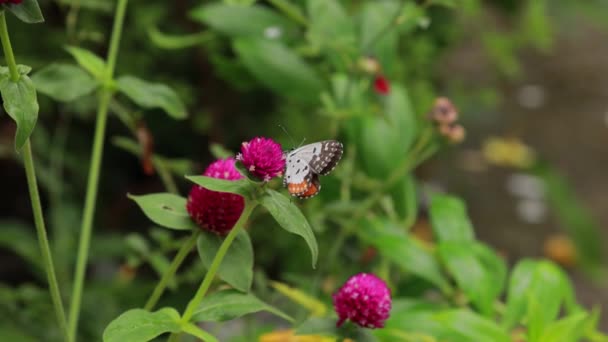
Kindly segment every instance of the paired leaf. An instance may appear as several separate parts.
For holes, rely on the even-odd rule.
[[[86,70],[92,75],[98,79],[102,81],[105,77],[105,61],[98,56],[92,52],[88,50],[74,46],[67,46],[66,51],[72,55],[80,66]]]
[[[51,97],[57,101],[68,102],[74,101],[78,98],[91,93],[97,86],[97,82],[87,73],[82,69],[76,66],[68,64],[52,64],[39,71],[32,77],[36,87],[40,92]]]
[[[144,108],[162,108],[167,114],[176,119],[184,119],[188,116],[184,105],[176,93],[170,88],[164,84],[148,82],[132,76],[122,76],[117,79],[117,86],[120,91],[126,95],[133,101],[140,106]]]
[[[17,4],[6,3],[2,5],[3,8],[9,11],[19,19],[26,23],[39,23],[44,22],[44,18],[39,6],[37,0],[23,0],[21,3]]]
[[[238,290],[244,292],[249,292],[250,290],[253,278],[253,264],[254,260],[253,249],[249,236],[246,232],[241,230],[237,235],[226,253],[221,263],[217,273],[218,277],[226,282]],[[198,252],[204,266],[209,269],[224,239],[223,237],[204,231],[199,237],[197,243]]]
[[[36,90],[32,80],[26,74],[22,74],[18,81],[14,82],[10,78],[5,76],[0,79],[0,92],[4,101],[4,108],[10,117],[16,122],[17,128],[15,140],[15,149],[20,150],[32,133],[36,123],[38,115],[39,107],[37,100]]]
[[[191,219],[186,209],[186,199],[177,195],[166,193],[157,193],[139,196],[129,194],[128,197],[137,203],[147,217],[155,223],[161,226],[172,229],[182,230],[200,229]]]
[[[122,342],[126,341],[133,342],[144,342],[149,341],[164,333],[175,333],[181,331],[179,314],[174,308],[164,308],[155,312],[151,312],[141,309],[133,309],[125,312],[111,322],[106,328],[103,334],[103,342]]]
[[[240,195],[249,198],[255,186],[252,182],[245,178],[237,180],[229,180],[221,179],[205,176],[186,176],[186,178],[192,182],[209,190],[214,191],[231,193]]]
[[[466,207],[463,201],[459,198],[447,195],[438,195],[433,196],[431,201],[430,214],[432,227],[435,234],[439,241],[472,241],[474,238],[474,230],[466,212]]]
[[[292,318],[278,309],[267,304],[251,294],[246,294],[231,290],[226,290],[213,293],[205,297],[193,315],[193,321],[198,322],[207,322],[212,321],[216,322],[230,320],[252,313],[262,311],[266,311],[284,319],[290,322],[294,322]]]
[[[314,69],[297,55],[284,45],[279,42],[256,38],[240,38],[234,41],[234,48],[240,59],[252,75],[262,84],[279,94],[286,97],[312,102],[317,101],[323,86],[321,81]]]
[[[278,192],[271,189],[267,189],[265,195],[259,199],[260,204],[266,208],[281,227],[291,233],[301,236],[306,242],[311,252],[313,269],[315,267],[318,257],[318,245],[314,234],[307,220],[298,207],[293,204],[290,200]]]

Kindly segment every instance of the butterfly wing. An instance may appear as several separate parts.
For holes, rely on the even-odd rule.
[[[343,153],[343,146],[340,142],[333,140],[323,141],[306,145],[287,153],[286,158],[286,169],[284,177],[284,184],[292,195],[304,198],[313,197],[320,189],[318,174],[325,175],[331,172],[335,167],[341,158]]]

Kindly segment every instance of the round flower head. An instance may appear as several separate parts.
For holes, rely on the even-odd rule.
[[[382,328],[389,315],[391,308],[391,298],[390,291],[384,281],[372,274],[361,273],[351,277],[333,296],[334,307],[339,319],[337,323],[338,327],[342,325],[346,320],[350,320],[357,325],[368,328]]]
[[[241,146],[241,153],[238,154],[236,159],[242,162],[243,164],[252,175],[265,181],[268,181],[273,178],[281,176],[285,168],[285,157],[280,145],[270,138],[257,137],[248,142],[243,142]]]
[[[191,188],[186,207],[189,214],[196,223],[202,228],[220,235],[225,235],[232,229],[239,218],[244,208],[244,198],[240,195],[222,192],[212,191],[200,186],[196,185]],[[202,175],[220,179],[233,180],[244,178],[235,167],[235,161],[232,157],[215,161],[207,168]]]

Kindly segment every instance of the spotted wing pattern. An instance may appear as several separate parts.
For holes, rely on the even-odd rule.
[[[327,175],[335,168],[342,156],[343,152],[343,146],[340,142],[332,140],[327,140],[303,146],[286,154],[286,161],[287,165],[284,177],[284,183],[291,195],[303,198],[308,198],[317,194],[320,189],[320,184],[318,175]]]

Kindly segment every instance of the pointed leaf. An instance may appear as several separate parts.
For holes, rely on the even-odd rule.
[[[58,101],[67,102],[73,101],[80,97],[90,94],[97,86],[97,82],[87,73],[82,69],[76,66],[68,64],[51,64],[36,73],[32,78],[38,91],[53,98]]]
[[[161,108],[169,115],[175,119],[185,119],[187,116],[186,108],[177,94],[169,87],[164,84],[150,82],[131,76],[123,76],[117,79],[117,85],[119,90],[130,98],[135,103],[144,108]]]
[[[192,182],[209,190],[223,192],[238,194],[248,198],[250,197],[252,192],[255,185],[251,182],[245,178],[237,180],[229,180],[221,179],[205,176],[186,176],[186,178]]]
[[[271,189],[267,189],[266,194],[259,199],[261,205],[265,207],[282,228],[291,233],[301,236],[306,242],[311,252],[312,261],[313,269],[317,263],[318,253],[318,245],[314,234],[307,220],[298,207],[293,204],[290,200],[278,192]]]
[[[72,55],[80,66],[89,72],[90,74],[99,79],[105,79],[105,64],[104,60],[92,52],[88,50],[81,48],[73,46],[66,46],[66,51]]]
[[[26,23],[40,23],[44,22],[44,18],[39,6],[37,0],[24,0],[18,4],[12,4],[8,3],[2,5],[4,9],[6,9],[22,21]]]
[[[128,194],[128,197],[137,203],[148,218],[157,224],[167,228],[179,230],[190,230],[199,228],[191,219],[186,209],[186,199],[177,195],[166,193],[158,193],[139,196]]]
[[[4,108],[8,114],[17,124],[17,130],[15,140],[15,146],[17,150],[20,150],[32,133],[36,123],[38,115],[39,107],[37,100],[36,90],[34,84],[27,75],[23,74],[18,81],[14,82],[8,77],[4,77],[0,79],[0,92],[4,101]]]
[[[112,321],[106,328],[103,334],[103,342],[144,342],[149,341],[162,334],[169,332],[173,333],[181,331],[179,314],[174,308],[164,308],[155,312],[151,312],[141,309],[134,309],[127,311]]]
[[[250,293],[246,294],[231,290],[226,290],[213,293],[205,297],[202,302],[193,315],[193,321],[198,322],[207,322],[212,321],[216,322],[230,320],[252,313],[263,311],[267,311],[288,321],[293,323],[293,318],[279,310],[265,303]]]
[[[434,195],[431,201],[430,215],[432,227],[439,241],[472,241],[474,238],[473,228],[466,212],[466,207],[463,201],[456,197],[445,195]]]
[[[226,282],[238,290],[244,292],[249,292],[253,279],[253,264],[254,260],[253,249],[249,235],[244,231],[240,231],[230,246],[220,265],[219,269],[217,273],[218,277]],[[197,243],[198,253],[204,265],[208,270],[224,239],[218,235],[203,231],[199,237]]]

